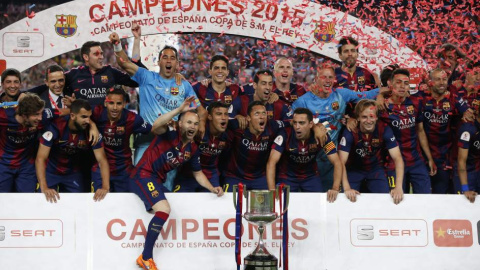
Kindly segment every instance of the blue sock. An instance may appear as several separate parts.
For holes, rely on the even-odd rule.
[[[162,212],[158,211],[160,212],[156,212],[154,216],[151,220],[149,224],[145,242],[144,250],[142,254],[143,254],[143,260],[147,260],[153,257],[153,248],[156,241],[159,235],[164,224],[168,218],[169,214]]]

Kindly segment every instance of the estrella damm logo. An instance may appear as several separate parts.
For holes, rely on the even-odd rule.
[[[78,17],[75,15],[66,15],[62,14],[60,15],[56,15],[56,17],[55,30],[58,35],[63,37],[65,38],[73,36],[76,33],[77,29],[76,18]]]
[[[328,43],[332,41],[335,37],[336,32],[335,31],[335,27],[336,23],[335,21],[331,22],[323,22],[323,21],[319,23],[316,23],[316,27],[314,31],[314,37],[317,41],[325,43]]]
[[[469,247],[473,245],[473,236],[472,225],[469,220],[439,220],[434,220],[433,224],[434,242],[436,246],[441,247]]]

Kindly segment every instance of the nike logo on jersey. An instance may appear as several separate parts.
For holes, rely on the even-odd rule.
[[[87,79],[81,79],[83,80],[79,80],[76,82],[80,83],[86,80]]]

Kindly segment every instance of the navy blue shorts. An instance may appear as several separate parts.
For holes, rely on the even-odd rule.
[[[361,186],[364,181],[369,192],[372,193],[389,193],[390,189],[385,170],[382,168],[376,168],[370,171],[350,170],[347,169],[347,175],[350,186],[353,189],[360,191]]]
[[[227,192],[231,192],[233,188],[233,185],[237,185],[241,182],[246,186],[247,190],[268,190],[268,186],[267,181],[265,176],[252,180],[246,180],[233,177],[230,177],[226,176],[224,180],[224,191]]]
[[[0,165],[0,192],[12,192],[14,191],[22,193],[32,193],[36,191],[38,181],[36,176],[35,165],[30,163],[26,163],[21,165],[18,169],[13,169],[8,167],[4,165]]]
[[[409,193],[410,187],[409,185],[407,186],[408,183],[412,185],[413,193],[418,194],[431,194],[431,183],[429,173],[427,167],[423,161],[418,161],[412,166],[405,166],[403,186],[404,193]],[[390,170],[386,172],[390,183],[396,184],[396,176],[395,170]],[[391,188],[395,187],[391,185]]]
[[[110,175],[110,191],[113,192],[129,192],[129,179],[130,179],[129,175],[125,170],[122,174],[114,176]],[[102,180],[101,176],[100,169],[99,169],[95,171],[92,170],[92,188],[93,188],[92,192],[94,192],[102,187]]]
[[[470,170],[471,171],[467,171],[467,178],[469,190],[472,191],[480,192],[480,171]],[[454,177],[454,188],[456,193],[460,194],[462,193],[460,180],[458,174],[458,170],[456,166],[455,165],[454,172],[455,172]]]
[[[210,192],[209,190],[203,187],[197,182],[195,178],[182,178],[177,176],[177,178],[175,179],[173,192]],[[218,175],[213,175],[212,178],[208,179],[213,187],[217,187],[220,186],[219,179]]]
[[[314,176],[303,180],[293,179],[278,179],[278,183],[283,183],[290,186],[290,191],[293,192],[300,192],[298,191],[307,192],[323,192],[323,187],[322,183],[321,178],[320,176]]]
[[[129,183],[130,191],[136,194],[144,203],[147,211],[150,211],[155,204],[163,200],[166,200],[165,193],[169,192],[167,188],[155,178],[138,178],[136,179],[132,179]]]
[[[79,193],[84,192],[83,179],[81,172],[78,172],[67,175],[62,175],[52,174],[48,172],[46,174],[47,184],[48,188],[57,190],[57,188],[60,192]]]

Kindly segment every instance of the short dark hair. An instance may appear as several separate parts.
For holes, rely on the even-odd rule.
[[[268,69],[263,69],[259,70],[255,73],[254,78],[254,82],[257,83],[259,82],[259,79],[260,75],[267,75],[272,77],[273,79],[274,77],[274,76],[272,71]]]
[[[16,109],[16,114],[22,116],[27,116],[27,117],[36,113],[44,108],[45,104],[45,102],[37,95],[33,93],[24,93],[24,96],[18,101],[18,105]]]
[[[18,78],[21,83],[22,79],[21,81],[21,76],[20,72],[16,69],[11,68],[4,70],[1,75],[1,83],[3,83],[7,76],[14,76]]]
[[[445,57],[445,53],[449,51],[455,51],[456,56],[459,58],[465,58],[466,56],[466,54],[461,51],[456,45],[450,43],[446,43],[442,45],[441,46],[437,55],[438,58],[443,58]]]
[[[381,83],[383,87],[387,87],[388,85],[387,81],[388,82],[392,76],[393,71],[399,68],[399,65],[397,64],[392,64],[383,68],[380,74]]]
[[[230,105],[227,104],[223,102],[218,101],[214,101],[208,105],[207,110],[208,114],[210,114],[212,113],[214,109],[219,108],[224,108],[229,109]]]
[[[161,56],[164,51],[168,49],[173,50],[175,54],[175,56],[177,60],[179,59],[178,54],[178,52],[176,48],[172,46],[168,45],[165,45],[160,51],[158,56],[160,61],[161,57]]]
[[[301,107],[297,108],[296,108],[293,113],[294,115],[297,114],[306,114],[307,116],[308,121],[313,121],[313,114],[309,109]]]
[[[345,45],[351,44],[354,45],[358,53],[358,48],[359,42],[352,37],[350,36],[346,36],[341,38],[338,44],[338,53],[341,54],[342,52],[342,47]]]
[[[45,72],[45,80],[49,81],[48,80],[48,77],[50,73],[57,72],[61,71],[63,74],[64,70],[61,66],[60,66],[56,64],[54,64],[49,66],[48,66]]]
[[[71,104],[70,111],[75,114],[79,113],[82,108],[88,111],[92,111],[91,106],[87,100],[83,99],[75,99]]]
[[[250,115],[251,111],[252,111],[254,106],[261,106],[265,107],[265,104],[263,102],[259,101],[252,101],[248,106],[247,111],[247,115]]]
[[[227,57],[223,55],[216,55],[214,56],[213,56],[210,62],[210,66],[209,69],[211,70],[213,67],[213,63],[220,60],[226,63],[227,67],[227,70],[229,65],[229,61],[228,57]]]
[[[128,98],[126,96],[127,94],[121,85],[114,85],[113,87],[107,90],[107,96],[110,95],[120,95],[122,96],[124,101]]]
[[[361,113],[362,113],[366,108],[374,106],[376,110],[376,104],[375,100],[367,99],[361,99],[356,105],[354,109],[355,117],[358,118]],[[376,111],[375,113],[377,113],[377,109]]]
[[[91,47],[101,46],[101,43],[97,41],[86,41],[82,46],[80,50],[82,60],[84,61],[83,56],[84,54],[89,55]]]
[[[410,77],[410,73],[407,69],[401,68],[397,68],[399,69],[395,69],[392,73],[390,79],[391,82],[395,76],[399,74],[406,75],[408,77]]]

